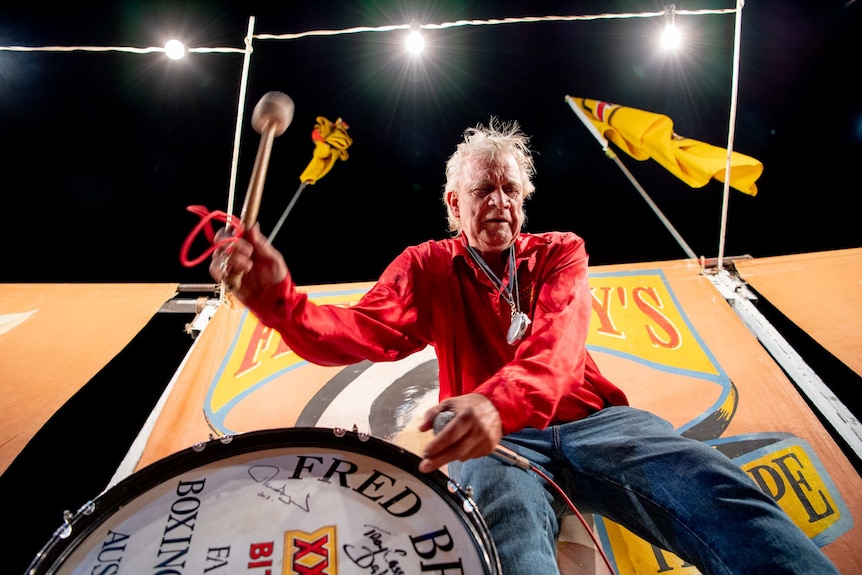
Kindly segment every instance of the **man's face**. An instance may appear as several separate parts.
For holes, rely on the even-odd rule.
[[[513,157],[509,156],[494,163],[484,158],[474,158],[469,161],[464,182],[460,189],[449,194],[447,199],[454,215],[461,220],[462,231],[470,245],[484,255],[499,254],[509,247],[520,230],[524,221],[523,204],[523,188],[517,163]]]

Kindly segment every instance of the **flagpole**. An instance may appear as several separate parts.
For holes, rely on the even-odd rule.
[[[227,208],[227,214],[233,214],[235,190],[237,177],[238,161],[246,96],[250,63],[250,58],[253,52],[252,45],[255,17],[251,16],[248,23],[247,33],[244,40],[245,44],[245,48],[242,72],[240,82],[239,98],[237,111],[231,167],[228,195]]]
[[[609,147],[609,142],[583,112],[571,96],[566,96],[565,100],[585,126],[600,144],[607,157],[613,160],[629,180],[642,197],[677,241],[689,258],[696,260],[699,258],[674,227],[648,195],[644,189],[619,158]]]
[[[276,235],[280,230],[287,217],[298,199],[301,193],[308,184],[308,182],[301,182],[301,183],[288,205],[283,212],[268,238],[266,242],[272,243]]]
[[[231,164],[226,213],[233,214],[234,210],[235,192],[237,179],[239,155],[242,132],[242,127],[248,84],[250,61],[253,50],[252,45],[255,17],[250,15],[248,23],[247,31],[244,41],[245,48],[240,83]],[[222,282],[219,299],[220,303],[224,301],[226,290]]]
[[[737,0],[737,6],[735,16],[734,51],[729,122],[727,152],[723,194],[717,269],[722,271],[724,257],[730,189],[731,163],[733,149],[738,95],[739,56],[741,40],[742,9],[744,4],[744,0]]]

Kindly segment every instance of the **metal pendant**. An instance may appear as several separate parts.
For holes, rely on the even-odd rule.
[[[531,321],[525,313],[521,312],[514,312],[512,315],[512,320],[507,333],[507,340],[508,344],[513,345],[524,337],[528,326],[530,325]]]

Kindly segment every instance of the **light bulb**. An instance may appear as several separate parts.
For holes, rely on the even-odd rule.
[[[184,57],[186,51],[185,47],[181,41],[173,39],[167,42],[165,46],[165,52],[168,57],[173,60],[178,60]]]
[[[678,47],[681,41],[681,36],[675,24],[675,4],[670,4],[666,6],[665,17],[666,25],[661,39],[661,43],[664,48],[668,50],[672,50]]]
[[[421,32],[417,29],[413,29],[408,35],[406,41],[406,47],[409,52],[413,54],[419,54],[424,48],[425,42]]]
[[[674,23],[671,23],[666,25],[665,29],[662,35],[661,41],[662,45],[665,49],[671,50],[676,48],[680,45],[681,39],[680,34]]]

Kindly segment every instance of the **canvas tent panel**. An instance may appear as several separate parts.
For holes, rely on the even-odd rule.
[[[626,391],[632,404],[661,414],[683,434],[706,442],[727,453],[770,492],[845,573],[862,571],[862,537],[854,519],[862,510],[862,480],[786,376],[737,317],[694,261],[675,261],[590,268],[594,313],[587,344],[603,372]],[[302,426],[354,428],[414,452],[420,452],[428,436],[417,431],[417,422],[426,407],[436,402],[436,361],[430,348],[405,360],[387,364],[363,363],[339,367],[318,367],[299,358],[270,330],[230,297],[216,312],[183,366],[137,460],[137,469],[214,436],[229,436],[259,429]],[[615,524],[598,518],[604,548],[614,555],[620,575],[655,570],[656,551]],[[305,288],[313,301],[350,306],[371,284],[316,285]],[[811,491],[793,489],[793,480],[803,477]],[[683,569],[677,558],[663,555],[661,560]]]
[[[0,379],[5,390],[0,397],[0,410],[4,415],[0,422],[0,473],[4,472],[32,438],[54,413],[134,338],[166,301],[175,295],[178,284],[0,284]]]
[[[793,322],[858,375],[862,376],[862,248],[740,260],[735,263],[737,271],[743,279]]]

